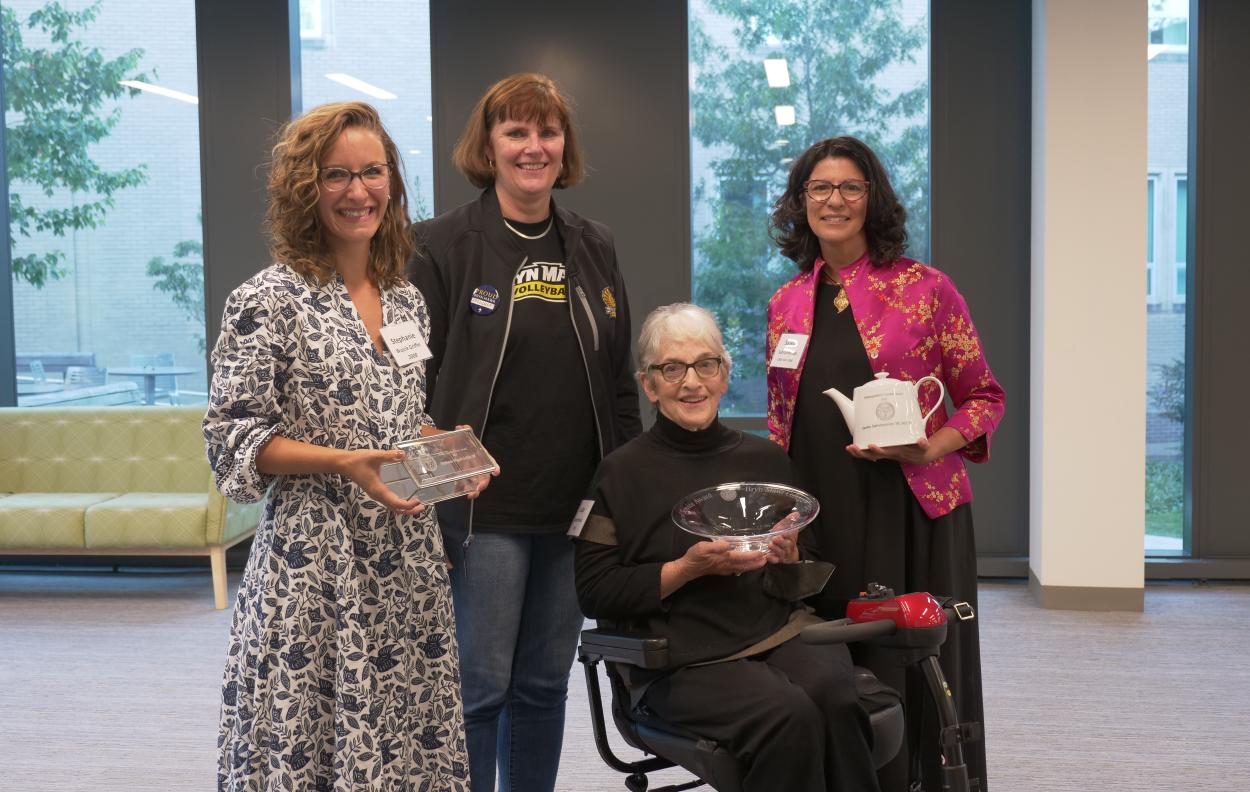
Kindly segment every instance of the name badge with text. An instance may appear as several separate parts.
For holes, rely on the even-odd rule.
[[[411,320],[382,327],[381,334],[385,344],[399,366],[407,366],[430,358],[432,354],[420,332],[416,322]]]
[[[796,369],[800,362],[809,339],[809,334],[785,333],[780,337],[769,366],[775,368]]]
[[[595,502],[592,498],[586,500],[582,500],[569,528],[566,534],[571,537],[579,537],[590,514]]]

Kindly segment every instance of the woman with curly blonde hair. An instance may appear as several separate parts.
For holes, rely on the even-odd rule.
[[[373,108],[361,102],[318,106],[283,129],[272,152],[267,220],[274,262],[230,294],[213,356],[214,370],[204,431],[217,485],[224,495],[242,501],[268,500],[237,597],[223,689],[218,784],[221,790],[371,788],[468,790],[468,772],[450,586],[436,517],[418,499],[401,499],[382,482],[380,466],[403,458],[395,443],[435,431],[425,409],[425,362],[430,322],[424,299],[402,276],[411,245],[398,151]]]

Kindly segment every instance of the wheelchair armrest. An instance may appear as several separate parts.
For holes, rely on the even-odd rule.
[[[664,669],[668,663],[668,638],[614,632],[600,628],[582,630],[579,654],[590,659],[621,663],[645,669]]]

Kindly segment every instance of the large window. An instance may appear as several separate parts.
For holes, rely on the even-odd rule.
[[[1181,555],[1189,553],[1184,537],[1184,446],[1187,292],[1189,69],[1189,0],[1147,0],[1149,12],[1148,69],[1148,244],[1147,381],[1146,550],[1150,555]]]
[[[374,0],[300,0],[302,100],[303,110],[331,101],[363,100],[375,106],[399,148],[408,187],[410,210],[415,220],[431,216],[433,211],[432,106],[428,1],[379,3]]]
[[[758,415],[765,412],[764,355],[766,300],[796,269],[779,254],[767,234],[772,204],[783,190],[789,166],[810,144],[831,136],[849,134],[862,138],[879,153],[908,212],[909,256],[928,259],[928,0],[775,0],[762,6],[737,0],[692,0],[690,8],[693,276],[693,299],[718,315],[735,361],[731,388],[721,407],[723,414]]]
[[[145,0],[80,1],[6,0],[0,2],[4,42],[5,136],[4,166],[9,179],[13,274],[12,314],[16,346],[18,403],[31,406],[204,401],[205,377],[199,139],[194,0],[167,0],[156,15]]]

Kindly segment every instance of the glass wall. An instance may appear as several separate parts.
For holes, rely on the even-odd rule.
[[[431,217],[433,212],[432,127],[432,95],[430,71],[429,0],[300,0],[300,24],[302,103],[304,110],[329,101],[365,100],[376,107],[400,151],[409,192],[410,210],[416,220]]]
[[[206,388],[204,341],[200,170],[194,0],[166,0],[156,15],[144,0],[81,1],[5,0],[0,3],[4,36],[5,166],[9,182],[14,286],[11,317],[16,338],[18,404],[35,406],[204,401]]]
[[[1188,175],[1189,81],[1189,0],[1149,0],[1148,76],[1147,251],[1147,381],[1146,550],[1149,555],[1187,555],[1184,526],[1184,465],[1186,294],[1188,227]]]
[[[928,260],[928,0],[772,0],[764,5],[733,0],[691,0],[690,36],[693,299],[717,314],[735,361],[730,391],[720,405],[724,415],[762,415],[765,411],[764,358],[766,301],[775,289],[796,271],[792,263],[778,254],[767,233],[772,204],[783,190],[790,163],[814,141],[845,133],[862,138],[880,154],[909,217],[909,256]]]

